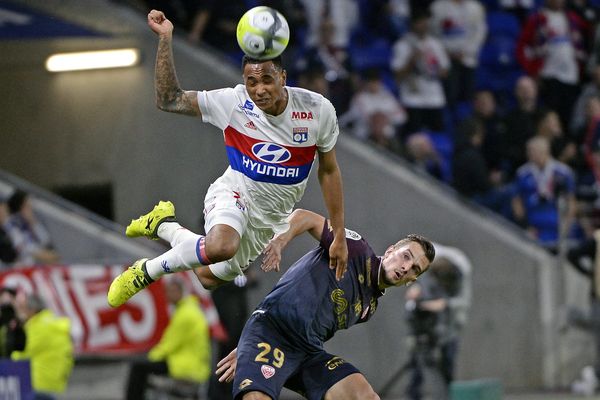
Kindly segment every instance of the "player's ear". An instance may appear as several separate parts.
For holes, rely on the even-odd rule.
[[[281,85],[284,86],[286,85],[287,76],[287,72],[284,68],[283,70],[282,68],[280,76],[281,78]]]
[[[391,244],[386,250],[383,257],[385,258],[386,257],[393,251],[393,247]]]

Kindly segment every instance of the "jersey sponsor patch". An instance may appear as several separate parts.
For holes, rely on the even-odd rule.
[[[252,180],[277,184],[290,185],[300,183],[308,177],[316,154],[316,145],[302,147],[286,146],[270,142],[261,141],[247,136],[231,127],[227,127],[224,132],[227,155],[232,169],[242,173]]]
[[[245,379],[240,383],[239,388],[239,389],[243,389],[252,384],[253,382],[253,381],[249,379]]]
[[[337,368],[339,366],[347,362],[343,359],[337,356],[333,357],[333,358],[326,362],[326,366],[328,369],[329,370],[333,370]]]
[[[263,376],[267,379],[268,379],[275,375],[275,368],[271,366],[267,365],[262,365],[261,368],[261,372]]]
[[[353,240],[357,240],[355,241],[361,240],[361,235],[354,231],[347,229],[345,229],[346,238]]]

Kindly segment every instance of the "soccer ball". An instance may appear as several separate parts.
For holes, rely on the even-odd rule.
[[[272,59],[280,55],[285,49],[289,41],[290,32],[288,24],[284,16],[275,9],[265,6],[258,6],[247,11],[238,22],[236,35],[239,46],[245,54],[255,59],[264,60]]]

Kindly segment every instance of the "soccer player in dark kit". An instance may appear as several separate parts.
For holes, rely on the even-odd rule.
[[[220,381],[234,380],[233,393],[236,400],[258,400],[277,399],[283,386],[300,393],[310,400],[351,400],[380,399],[359,370],[341,358],[326,352],[322,344],[332,337],[337,330],[368,321],[376,310],[379,298],[388,287],[405,285],[416,280],[418,276],[427,270],[435,255],[435,249],[430,241],[420,235],[409,235],[389,247],[383,256],[377,256],[366,241],[356,232],[346,230],[348,253],[348,269],[340,281],[336,280],[335,271],[329,268],[329,246],[334,237],[331,227],[324,217],[309,211],[298,209],[290,216],[290,230],[273,238],[265,250],[262,268],[266,270],[279,269],[282,249],[297,235],[307,231],[320,242],[318,247],[309,252],[290,267],[274,288],[259,305],[246,324],[236,350],[220,361],[216,372]]]

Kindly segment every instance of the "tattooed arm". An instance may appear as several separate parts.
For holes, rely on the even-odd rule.
[[[155,86],[157,106],[160,110],[193,116],[201,116],[201,112],[198,104],[196,91],[185,91],[181,89],[176,75],[173,57],[172,46],[172,39],[173,25],[165,16],[162,11],[152,10],[148,15],[148,25],[159,37],[155,69]]]

